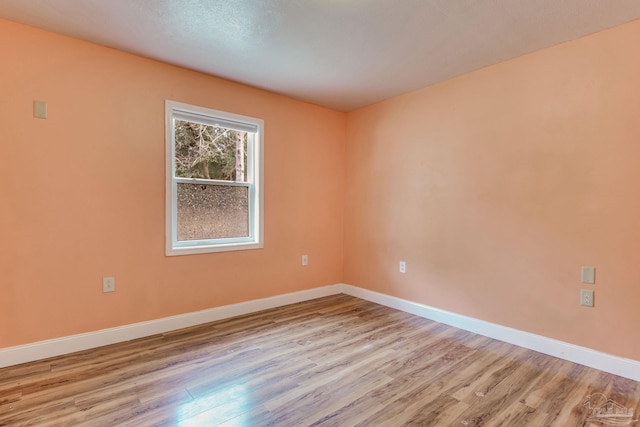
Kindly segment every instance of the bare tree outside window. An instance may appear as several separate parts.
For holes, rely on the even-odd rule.
[[[186,178],[198,178],[231,181],[246,182],[246,175],[245,166],[247,159],[247,133],[219,127],[181,120],[175,120],[175,148],[176,176]]]

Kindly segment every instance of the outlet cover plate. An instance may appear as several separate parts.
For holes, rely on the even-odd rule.
[[[400,261],[399,264],[399,272],[402,273],[406,273],[406,262],[404,261]]]
[[[106,277],[104,278],[103,279],[103,292],[105,293],[110,292],[114,292],[115,290],[115,278],[113,277]]]
[[[580,292],[580,305],[589,307],[593,307],[594,305],[594,291],[589,289],[581,289]]]

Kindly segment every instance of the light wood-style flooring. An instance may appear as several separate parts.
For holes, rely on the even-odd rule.
[[[567,362],[345,295],[336,295],[128,342],[18,366],[0,369],[0,426],[292,426],[572,426],[603,425],[588,422],[583,402],[592,393],[600,392],[640,415],[640,383]]]

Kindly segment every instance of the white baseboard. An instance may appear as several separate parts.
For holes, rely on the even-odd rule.
[[[640,382],[640,361],[618,357],[576,345],[503,326],[457,314],[403,299],[345,284],[328,286],[245,302],[113,328],[12,347],[0,349],[0,368],[61,355],[130,340],[267,309],[326,296],[343,293],[475,333],[590,367]]]
[[[637,381],[640,381],[640,361],[619,357],[561,341],[468,317],[410,301],[349,285],[341,285],[340,288],[343,293],[373,302],[445,324],[532,350]]]
[[[335,285],[296,292],[234,304],[143,322],[86,333],[53,339],[22,345],[0,349],[0,368],[48,358],[79,351],[131,340],[214,321],[259,311],[294,303],[336,294],[341,292],[341,285]]]

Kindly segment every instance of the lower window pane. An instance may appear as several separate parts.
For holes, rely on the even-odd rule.
[[[243,186],[209,185],[177,183],[177,241],[209,239],[249,237],[248,188]]]

